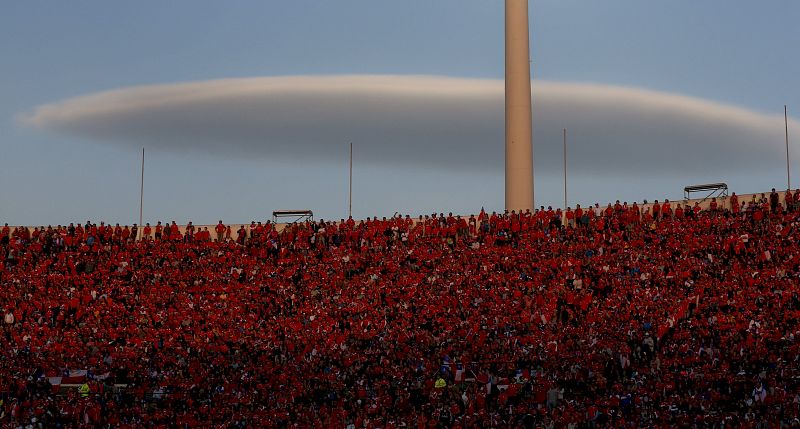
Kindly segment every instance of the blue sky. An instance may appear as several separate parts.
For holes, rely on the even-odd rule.
[[[5,162],[0,172],[0,221],[15,224],[53,224],[90,219],[132,224],[138,217],[139,153],[147,145],[145,219],[205,222],[265,220],[275,208],[310,208],[326,219],[344,217],[347,209],[347,132],[326,131],[342,156],[313,157],[314,145],[280,156],[226,156],[226,144],[242,152],[235,126],[209,150],[208,144],[192,146],[192,135],[138,136],[129,132],[117,139],[113,133],[100,137],[50,125],[32,126],[21,119],[41,106],[113,89],[237,78],[312,75],[426,75],[495,80],[503,78],[503,7],[498,0],[300,1],[45,2],[33,1],[8,3],[0,19],[0,146]],[[676,94],[743,109],[773,119],[781,117],[786,103],[791,114],[800,117],[800,94],[796,86],[800,60],[792,51],[800,44],[800,3],[788,0],[761,2],[731,1],[550,1],[531,1],[533,80],[653,90],[665,95]],[[724,180],[740,193],[786,187],[780,150],[771,150],[767,164],[749,168],[754,152],[743,151],[740,164],[732,157],[730,169],[702,168],[676,171],[674,177],[648,175],[646,166],[626,168],[628,164],[659,163],[644,151],[625,162],[626,144],[637,149],[659,119],[657,108],[651,117],[632,117],[631,133],[612,131],[617,142],[608,158],[581,159],[582,149],[608,140],[609,129],[592,122],[589,109],[576,109],[576,119],[563,107],[564,117],[537,125],[534,112],[535,148],[537,175],[537,205],[562,204],[560,173],[550,165],[560,164],[555,136],[562,126],[574,131],[575,169],[571,171],[571,204],[620,199],[677,198],[683,185]],[[397,211],[413,214],[447,211],[463,213],[502,208],[502,166],[483,169],[468,163],[438,167],[422,163],[381,163],[358,155],[369,151],[371,142],[355,141],[354,216],[388,216]],[[704,121],[710,128],[701,132],[712,149],[702,151],[703,142],[689,146],[674,146],[688,157],[713,157],[728,125]],[[781,149],[782,128],[751,143]],[[607,163],[610,174],[598,174],[580,166]],[[487,135],[493,135],[498,116],[487,116]],[[443,150],[459,145],[458,136],[451,142],[439,135]],[[502,152],[503,135],[488,144]],[[314,120],[301,126],[313,130]]]

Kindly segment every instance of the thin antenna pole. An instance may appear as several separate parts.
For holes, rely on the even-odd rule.
[[[141,173],[140,192],[140,199],[139,222],[139,227],[137,231],[137,235],[138,237],[143,229],[142,223],[143,219],[143,195],[144,173],[145,149],[143,146],[142,151]]]
[[[566,212],[568,206],[568,202],[567,173],[567,131],[565,127],[563,130],[563,151],[564,173],[564,211]]]
[[[788,128],[788,114],[787,107],[785,104],[784,108],[785,124],[785,139],[786,151],[787,173],[787,189],[791,189],[790,172],[789,151]]]
[[[349,199],[348,214],[348,218],[352,217],[352,183],[353,177],[352,173],[353,169],[353,145],[351,141],[350,145],[349,164]]]

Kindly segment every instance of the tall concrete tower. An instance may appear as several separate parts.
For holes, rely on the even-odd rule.
[[[510,210],[523,211],[527,209],[534,210],[533,160],[530,59],[529,43],[528,0],[505,0],[505,209]]]

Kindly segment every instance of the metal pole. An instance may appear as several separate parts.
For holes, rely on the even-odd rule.
[[[785,124],[785,139],[786,151],[787,173],[787,189],[791,189],[790,172],[789,151],[788,128],[788,116],[787,107],[785,104],[784,108]]]
[[[137,230],[137,238],[143,231],[143,227],[142,223],[143,219],[143,195],[144,173],[145,149],[143,146],[142,151],[141,176],[140,189],[140,200],[139,223],[139,227]]]
[[[351,141],[350,145],[349,164],[349,196],[348,217],[351,218],[352,216],[352,183],[353,175],[352,177],[353,165],[353,145]]]
[[[563,130],[563,151],[564,173],[564,209],[565,214],[568,206],[567,179],[567,131],[565,127]]]

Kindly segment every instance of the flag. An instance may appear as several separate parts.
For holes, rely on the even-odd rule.
[[[454,379],[455,382],[460,382],[464,381],[464,369],[463,364],[459,363],[455,365],[454,370],[455,370]]]
[[[61,380],[61,384],[82,384],[87,380],[88,370],[70,370],[68,371],[64,371],[64,375],[63,375]]]
[[[504,391],[508,389],[510,384],[511,384],[509,378],[507,377],[501,377],[498,381],[497,383],[497,387],[499,391]]]

